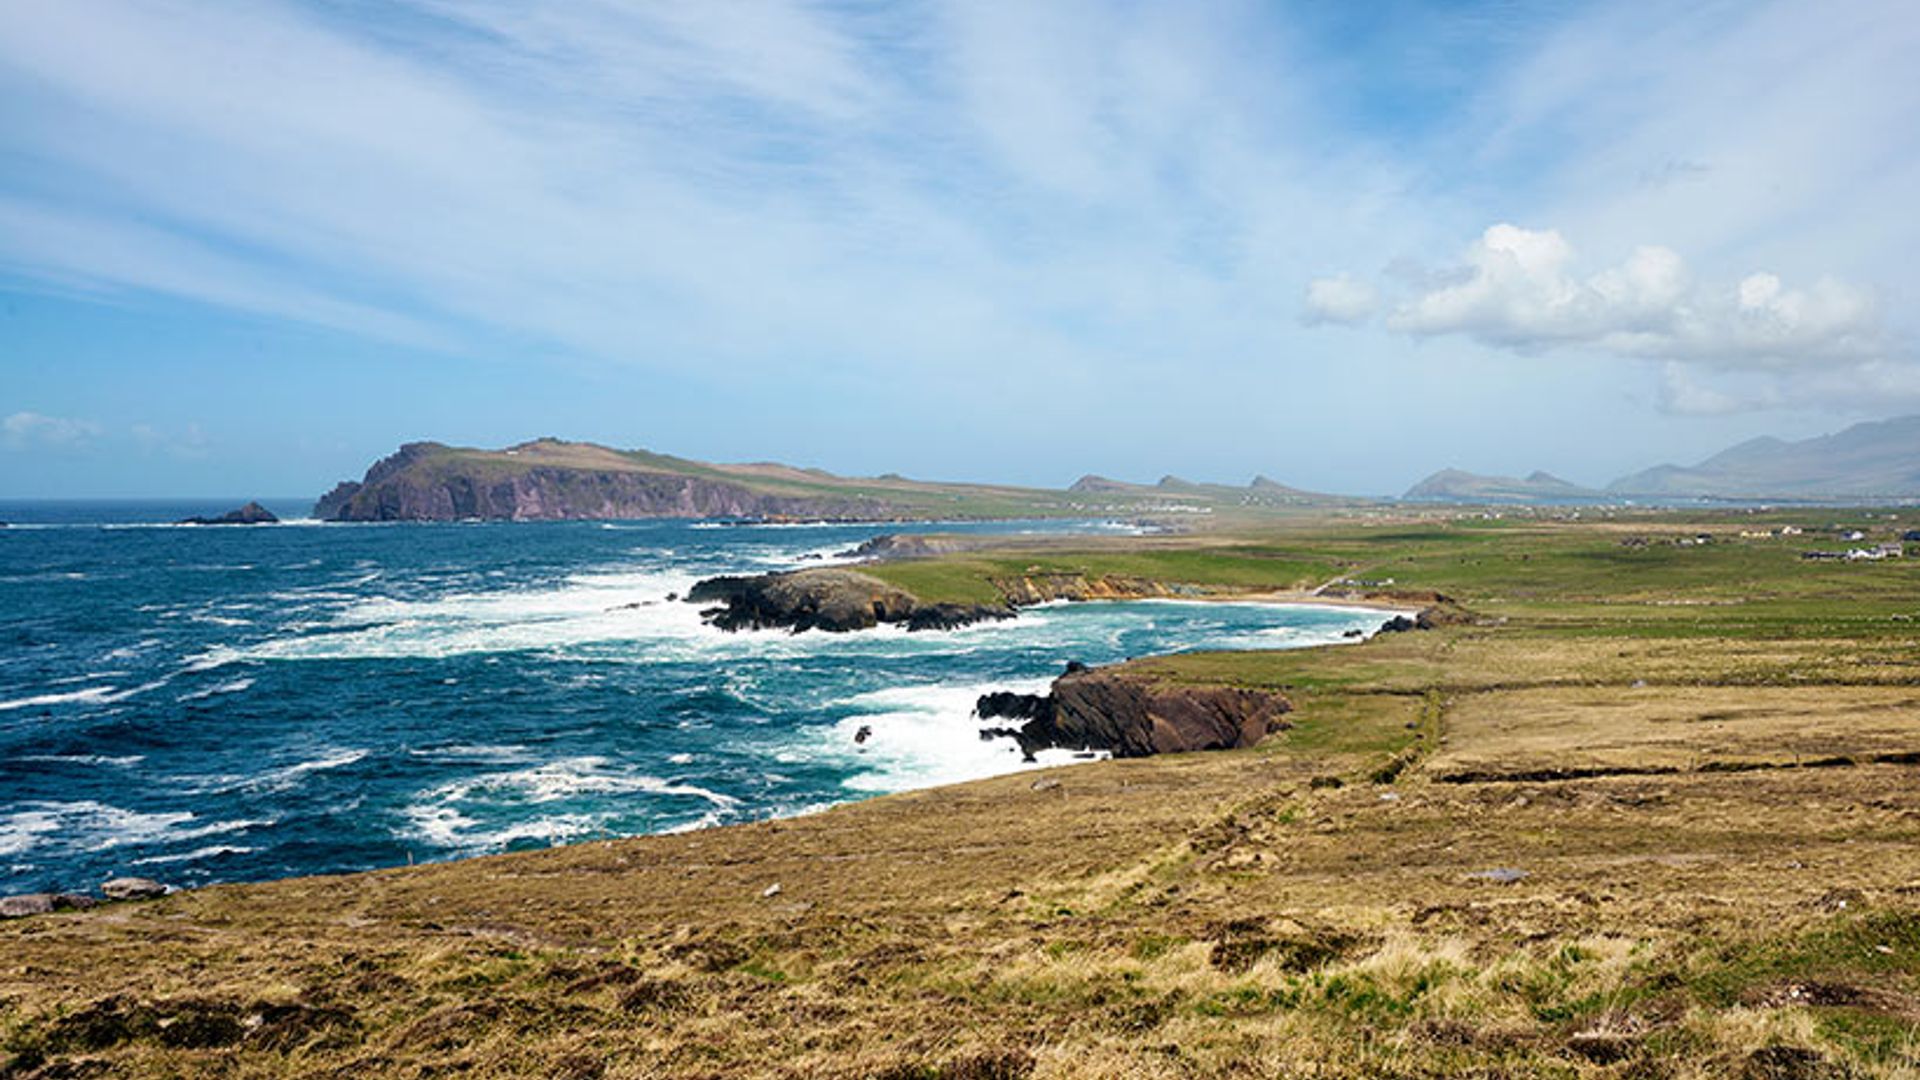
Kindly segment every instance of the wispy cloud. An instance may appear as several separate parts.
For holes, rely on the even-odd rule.
[[[187,424],[178,431],[165,430],[153,424],[143,423],[133,425],[129,431],[130,438],[144,453],[165,455],[182,460],[202,460],[209,456],[211,441],[201,425],[196,422]]]
[[[1375,56],[1317,5],[981,4],[950,0],[876,6],[769,0],[728,4],[403,0],[381,5],[95,0],[0,7],[0,275],[99,297],[160,296],[454,354],[565,357],[712,379],[910,380],[923,396],[1013,377],[1155,400],[1196,370],[1241,379],[1325,341],[1304,324],[1371,324],[1343,341],[1348,365],[1417,372],[1405,335],[1449,337],[1490,351],[1596,350],[1689,366],[1697,383],[1730,368],[1803,369],[1900,386],[1920,275],[1907,263],[1920,228],[1905,206],[1920,183],[1920,151],[1905,134],[1920,97],[1908,70],[1920,28],[1897,0],[1741,5],[1609,5],[1573,12],[1406,13]],[[1384,60],[1425,39],[1473,42],[1471,70],[1440,62],[1402,73]],[[1455,261],[1446,257],[1488,221],[1529,221],[1561,228],[1490,233]],[[1375,269],[1437,258],[1456,264],[1421,276]],[[1780,378],[1781,403],[1813,382]]]
[[[104,430],[100,424],[90,420],[51,416],[30,411],[17,411],[0,419],[0,444],[11,450],[51,449],[64,450],[82,447],[101,436]]]
[[[1378,290],[1369,283],[1342,274],[1333,277],[1313,279],[1308,285],[1305,301],[1304,319],[1310,326],[1325,323],[1352,325],[1365,321],[1376,312],[1379,302]]]
[[[411,343],[475,349],[504,332],[595,357],[673,366],[722,356],[738,366],[785,366],[798,356],[851,368],[977,364],[1017,347],[1094,356],[1150,324],[1166,342],[1218,325],[1277,269],[1256,239],[1302,209],[1346,200],[1291,142],[1312,124],[1285,114],[1286,83],[1230,57],[1237,38],[1259,30],[1247,17],[1113,20],[1091,7],[939,5],[893,13],[778,2],[720,6],[426,2],[375,28],[277,0],[226,8],[159,0],[103,0],[93,5],[15,5],[0,11],[0,82],[35,102],[5,136],[14,150],[57,165],[79,183],[0,190],[0,256],[17,271],[97,288],[154,291]]]

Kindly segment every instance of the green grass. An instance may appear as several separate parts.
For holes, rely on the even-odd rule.
[[[868,572],[910,592],[925,602],[985,603],[1000,599],[1004,593],[993,583],[1031,577],[1130,578],[1223,591],[1271,591],[1299,589],[1316,585],[1342,572],[1341,564],[1300,552],[1263,546],[1204,547],[1157,550],[1035,550],[895,561],[862,568]]]

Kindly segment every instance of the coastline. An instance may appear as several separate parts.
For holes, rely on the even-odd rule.
[[[1173,557],[1147,543],[1121,559],[1106,547],[957,560],[911,578],[937,599],[981,598],[980,575],[1080,568],[1105,598],[1126,581],[1212,581],[1144,602],[1312,607],[1329,626],[1438,606],[1432,631],[1377,635],[1365,647],[1140,653],[1138,685],[1176,695],[1211,686],[1286,696],[1285,728],[1250,749],[1095,761],[913,788],[786,817],[363,872],[232,884],[0,925],[13,971],[0,974],[1,1067],[166,1076],[204,1072],[626,1076],[637,1061],[663,1074],[758,1077],[1175,1075],[1164,1047],[1181,1048],[1180,1075],[1236,1075],[1248,1059],[1333,1076],[1577,1073],[1658,1067],[1681,1055],[1715,1075],[1780,1075],[1780,1061],[1871,1078],[1906,1075],[1908,1042],[1861,1043],[1831,1020],[1905,1034],[1920,994],[1920,917],[1913,905],[1920,798],[1912,766],[1913,561],[1858,567],[1807,565],[1786,545],[1623,546],[1616,531],[1575,526],[1379,541],[1358,529],[1264,539],[1258,551]],[[1350,596],[1310,588],[1359,556],[1392,562],[1403,594]],[[578,596],[559,606],[625,636],[631,616]],[[905,633],[855,642],[808,635],[807,647],[855,657]],[[1165,614],[1161,626],[1259,622],[1257,613]],[[795,649],[792,637],[772,635],[722,652]],[[1069,623],[1062,598],[1035,622]],[[1727,532],[1748,523],[1715,517],[1697,528]]]

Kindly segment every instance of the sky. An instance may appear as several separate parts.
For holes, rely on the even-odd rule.
[[[1662,462],[1690,463],[1755,434],[1802,437],[1920,409],[1920,77],[1920,17],[1909,0],[1609,4],[1381,0],[1367,4],[980,0],[812,3],[801,0],[0,0],[0,497],[314,496],[408,440],[499,446],[549,434],[720,461],[777,460],[841,472],[1064,485],[1083,473],[1243,482],[1257,473],[1319,491],[1394,494],[1441,466],[1512,475],[1542,469],[1592,485]]]

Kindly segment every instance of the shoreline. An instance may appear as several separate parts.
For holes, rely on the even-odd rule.
[[[297,879],[338,880],[419,867],[456,865],[532,852],[559,850],[592,843],[645,841],[650,838],[691,835],[752,828],[770,823],[802,819],[877,800],[923,797],[927,794],[990,784],[1009,777],[1114,761],[1111,750],[1076,751],[1055,747],[1041,760],[998,771],[888,790],[848,791],[847,797],[818,802],[791,810],[743,820],[707,823],[687,823],[653,831],[591,835],[537,847],[461,853],[442,858],[425,857],[416,862],[410,852],[407,863],[319,873],[302,872],[272,877],[227,879],[190,885],[164,883],[168,896],[197,893],[207,889],[262,886]],[[1302,593],[1267,591],[1184,597],[1149,597],[1050,601],[1031,607],[1038,608],[1130,603],[1148,603],[1181,605],[1238,604],[1278,608],[1304,608],[1362,613],[1412,613],[1414,609],[1393,607],[1383,601],[1353,602]],[[1363,644],[1380,632],[1377,626],[1356,638],[1344,638],[1266,649],[1236,648],[1222,652],[1251,654],[1306,651]],[[1180,656],[1181,650],[1149,653],[1099,666],[1093,670],[1123,667],[1131,663]],[[1173,756],[1204,756],[1212,751],[1191,750]],[[114,902],[103,898],[87,896],[94,904]],[[36,893],[6,893],[1,897],[40,895]],[[65,896],[70,892],[54,889],[54,894]],[[1046,676],[1049,685],[1059,676]]]

